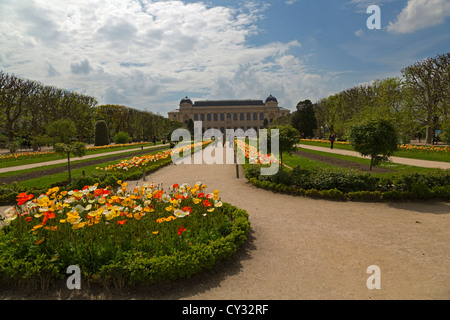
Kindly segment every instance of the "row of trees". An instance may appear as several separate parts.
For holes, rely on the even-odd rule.
[[[401,77],[376,80],[368,84],[359,85],[322,99],[314,104],[308,100],[299,102],[297,109],[289,118],[277,119],[278,123],[290,123],[306,137],[324,137],[328,131],[335,131],[340,138],[349,136],[349,130],[352,126],[369,119],[383,118],[392,120],[404,142],[408,142],[409,138],[418,134],[426,138],[426,143],[431,143],[436,129],[440,130],[444,139],[450,141],[450,52],[435,57],[425,59],[403,69]]]
[[[78,141],[92,144],[94,137],[94,126],[96,121],[103,120],[107,122],[111,138],[120,131],[128,133],[132,141],[149,141],[154,137],[161,137],[181,125],[151,112],[138,110],[124,106],[108,105],[99,106],[95,98],[80,93],[42,84],[36,81],[26,79],[0,71],[0,148],[9,148],[12,153],[20,146],[32,147],[36,151],[40,146],[49,144],[53,141],[49,133],[49,129],[54,122],[61,119],[69,119],[74,123],[76,130],[76,136]]]

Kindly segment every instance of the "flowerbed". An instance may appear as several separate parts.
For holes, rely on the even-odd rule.
[[[0,162],[7,161],[12,161],[22,159],[30,159],[39,158],[48,155],[52,155],[56,153],[53,151],[36,151],[32,152],[24,152],[9,154],[11,153],[5,154],[0,154]],[[131,146],[137,146],[150,143],[148,142],[133,142],[135,143],[120,144],[116,144],[101,146],[95,146],[87,147],[87,150],[91,151],[92,150],[100,150],[107,149],[124,147]]]
[[[80,190],[62,191],[58,188],[53,188],[38,196],[21,192],[17,198],[17,205],[6,210],[5,226],[0,231],[0,283],[22,287],[28,285],[39,286],[45,290],[56,280],[65,277],[67,266],[76,265],[80,267],[84,280],[90,283],[113,284],[119,287],[126,285],[148,284],[190,276],[206,268],[211,268],[220,260],[233,254],[246,238],[249,227],[248,213],[221,201],[218,190],[208,193],[205,186],[199,182],[192,187],[186,184],[172,186],[166,191],[152,183],[129,190],[127,184],[119,181],[119,188],[100,188],[96,185],[84,187]]]
[[[435,146],[437,145],[429,146],[421,146],[405,144],[404,145],[400,145],[398,146],[399,150],[404,151],[426,152],[429,153],[450,153],[450,148],[446,146]]]
[[[116,164],[110,165],[106,167],[97,167],[98,170],[108,172],[123,171],[127,171],[136,168],[142,168],[154,162],[159,162],[157,161],[167,159],[174,154],[184,154],[192,151],[199,147],[203,147],[212,142],[209,140],[188,145],[184,146],[177,146],[172,149],[168,150],[155,154],[148,154],[143,156],[139,156],[124,160],[123,160]]]
[[[429,146],[418,145],[402,144],[403,145],[398,145],[398,150],[401,151],[413,151],[417,152],[434,153],[449,153],[450,151],[450,147],[446,146],[439,146],[435,145]],[[311,139],[301,139],[300,141],[306,142],[310,142],[326,144],[331,144],[331,142],[327,140]],[[335,141],[334,144],[350,145],[352,143],[345,141]]]
[[[255,147],[249,144],[242,140],[237,139],[236,138],[235,143],[239,151],[243,154],[250,164],[259,164],[266,165],[272,163],[276,163],[280,161],[273,155],[269,154],[264,154]]]

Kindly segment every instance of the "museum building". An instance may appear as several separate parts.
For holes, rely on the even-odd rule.
[[[215,128],[224,133],[226,129],[239,129],[247,130],[251,128],[257,130],[263,128],[264,120],[267,119],[268,126],[273,124],[273,120],[284,115],[288,115],[291,111],[278,106],[278,102],[276,98],[271,95],[265,101],[261,100],[208,100],[191,102],[193,101],[187,97],[181,100],[179,105],[179,109],[168,113],[169,119],[176,121],[182,122],[184,127],[187,127],[189,119],[196,121],[202,121],[202,129],[205,130]]]

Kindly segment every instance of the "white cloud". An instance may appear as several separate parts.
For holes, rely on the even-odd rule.
[[[291,5],[297,2],[299,0],[286,0],[285,2],[287,5]]]
[[[450,16],[450,1],[446,0],[409,0],[406,6],[398,16],[396,22],[390,22],[388,28],[387,26],[388,31],[395,33],[412,33],[418,30],[442,23],[446,18]]]
[[[65,1],[33,0],[1,0],[0,5],[0,41],[1,55],[0,68],[47,84],[75,90],[94,96],[102,103],[120,103],[139,108],[150,107],[162,112],[166,112],[176,107],[179,101],[185,94],[196,95],[204,99],[221,98],[249,98],[264,99],[270,94],[276,95],[281,105],[287,108],[294,108],[301,96],[309,94],[320,98],[320,77],[305,67],[305,62],[291,55],[290,50],[301,45],[295,40],[287,43],[273,42],[255,46],[249,44],[249,36],[259,33],[258,26],[268,5],[260,2],[248,2],[240,8],[208,5],[202,2],[185,3],[181,1],[121,0],[69,0]],[[168,97],[173,97],[179,94],[181,98],[167,102]]]

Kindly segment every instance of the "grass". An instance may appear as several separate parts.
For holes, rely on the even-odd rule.
[[[56,174],[49,175],[33,179],[17,182],[16,185],[20,188],[25,188],[23,189],[31,188],[35,186],[39,186],[41,188],[49,188],[53,184],[68,179],[68,172],[65,172]],[[89,176],[95,173],[101,173],[101,171],[96,169],[98,167],[104,167],[118,162],[118,160],[114,160],[99,164],[88,166],[81,168],[71,170],[72,179],[80,178],[84,170],[85,176]],[[156,154],[165,150],[159,150],[154,152],[149,152],[149,154]]]
[[[290,155],[286,153],[283,153],[283,162],[289,166],[292,167],[300,166],[302,168],[309,169],[313,169],[316,167],[332,167],[337,168],[335,166],[322,162],[295,155],[294,154]],[[372,174],[383,176],[387,176],[399,173],[420,173],[431,172],[437,169],[419,167],[400,164],[387,162],[383,162],[378,166],[381,167],[395,171],[391,173],[374,173]],[[306,149],[299,148],[299,150],[314,154],[330,157],[363,164],[370,165],[370,159],[367,159],[351,156],[342,155]]]
[[[24,165],[44,162],[62,159],[61,155],[57,154],[45,154],[35,158],[14,159],[6,160],[0,160],[0,168],[4,168]],[[145,143],[147,144],[127,146],[104,148],[106,149],[87,150],[86,155],[84,156],[99,154],[124,150],[133,149],[137,149],[141,147],[141,146],[146,147],[153,146],[153,143]],[[159,141],[156,145],[162,144]]]
[[[54,168],[59,167],[67,167],[67,161],[63,162],[65,163],[52,165],[47,165],[43,164],[43,165],[39,167],[21,170],[14,171],[14,168],[11,168],[11,171],[0,173],[0,177],[7,177],[22,174]],[[112,156],[110,155],[103,155],[105,156],[100,156],[95,158],[87,159],[75,160],[75,161],[71,159],[70,163],[73,164],[77,164],[89,161],[95,160],[106,159]],[[133,154],[137,151],[129,151],[131,152],[125,152],[120,154],[121,156],[122,154],[124,158],[126,158],[131,154]],[[67,160],[67,158],[60,155],[56,160]],[[165,150],[167,149],[165,149],[157,151],[160,152]],[[153,152],[148,152],[151,153]]]
[[[450,162],[450,154],[446,153],[419,151],[414,151],[400,150],[395,152],[393,156],[399,157],[416,159],[423,160],[445,162]],[[330,144],[329,143],[321,142],[305,141],[301,141],[300,144],[329,148]],[[355,151],[350,144],[343,144],[335,143],[334,146],[335,149],[340,149],[344,150]]]

